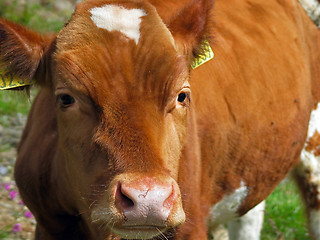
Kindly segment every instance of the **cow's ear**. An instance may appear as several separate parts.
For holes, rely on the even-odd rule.
[[[54,41],[55,37],[54,35],[42,35],[18,24],[2,19],[0,19],[0,66],[2,82],[3,85],[10,85],[10,82],[4,82],[13,78],[18,78],[18,82],[23,83],[25,82],[30,83],[35,77],[38,84],[43,85],[47,83],[45,77],[36,77],[40,73],[45,73],[44,69],[47,64],[45,63],[48,54]]]
[[[175,42],[180,51],[192,59],[194,55],[196,55],[203,50],[202,45],[203,40],[207,40],[210,41],[212,37],[212,21],[210,18],[213,16],[211,12],[213,11],[213,0],[194,0],[192,1],[177,1],[173,3],[177,6],[173,7],[170,5],[167,6],[161,3],[161,1],[154,1],[154,3],[160,16],[172,34],[175,40]]]

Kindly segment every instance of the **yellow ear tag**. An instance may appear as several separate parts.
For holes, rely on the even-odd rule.
[[[36,81],[33,80],[29,81],[18,78],[11,74],[6,74],[6,71],[2,69],[0,69],[0,90],[14,89],[15,88],[31,85]]]
[[[209,43],[208,40],[203,40],[201,48],[203,49],[203,53],[196,56],[192,63],[191,64],[192,69],[194,69],[205,63],[213,58],[214,58],[214,53],[211,48]]]

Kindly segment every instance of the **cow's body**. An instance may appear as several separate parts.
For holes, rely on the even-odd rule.
[[[210,1],[154,1],[148,1],[154,5],[165,26],[149,4],[132,1],[88,1],[78,6],[76,13],[55,41],[51,38],[37,40],[38,46],[44,45],[38,71],[29,66],[42,88],[34,103],[20,144],[15,176],[24,201],[38,220],[37,239],[117,239],[117,235],[126,238],[150,239],[162,231],[170,239],[207,239],[208,228],[230,220],[245,213],[265,199],[298,161],[306,139],[310,114],[320,101],[319,52],[319,32],[296,1],[217,0],[213,8]],[[132,17],[143,18],[140,31],[132,35],[124,31],[106,30],[100,19],[92,18],[101,11],[110,11],[102,6],[112,4],[125,6],[115,11],[134,8],[139,10]],[[215,58],[192,71],[188,81],[188,68],[192,53],[204,37],[210,38],[215,54]],[[0,36],[15,38],[5,32],[20,30],[0,21]],[[27,75],[18,71],[19,63],[11,65],[6,57],[8,67],[23,77]],[[168,97],[178,93],[178,101],[166,105]],[[171,190],[161,190],[159,196],[168,194],[162,202],[158,202],[158,187]],[[76,95],[76,104],[64,97],[71,94]],[[121,228],[122,224],[131,224],[132,232]],[[161,205],[161,214],[144,208],[153,209]],[[149,193],[150,199],[142,203],[137,199],[143,196],[147,199]],[[131,204],[137,206],[138,212],[130,212]],[[190,103],[186,103],[190,88],[192,92]],[[33,41],[25,37],[27,44]],[[130,193],[133,188],[139,193]]]

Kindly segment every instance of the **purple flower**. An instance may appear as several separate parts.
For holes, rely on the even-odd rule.
[[[12,188],[11,187],[10,183],[5,183],[4,185],[4,189],[8,191]]]
[[[18,192],[17,192],[13,190],[11,191],[10,192],[10,197],[13,201],[18,195]]]
[[[33,218],[33,214],[29,211],[26,211],[24,214],[26,218]]]
[[[19,200],[18,204],[19,202],[19,205],[23,206],[24,204],[25,203],[21,200]]]
[[[16,232],[21,232],[22,230],[21,224],[20,223],[16,223],[15,226],[14,224],[12,230],[13,228],[13,232],[18,233]]]

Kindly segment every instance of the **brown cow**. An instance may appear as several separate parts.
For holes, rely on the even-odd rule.
[[[319,32],[296,0],[242,0],[216,1],[214,5],[211,0],[88,0],[79,4],[69,23],[56,35],[42,36],[8,21],[0,20],[0,57],[8,71],[25,80],[35,79],[41,89],[33,105],[21,142],[15,170],[15,178],[24,201],[37,218],[36,239],[158,239],[185,239],[200,240],[207,239],[208,229],[242,215],[263,201],[286,174],[298,161],[306,139],[310,115],[320,101],[319,56]],[[204,39],[211,42],[216,58],[192,70],[190,66],[195,56],[205,53]],[[252,233],[243,232],[239,222],[231,224],[231,234],[236,239],[259,239],[259,227]],[[314,153],[315,147],[310,143],[307,151]],[[315,130],[320,130],[318,121]]]

